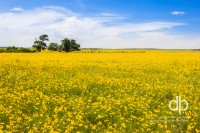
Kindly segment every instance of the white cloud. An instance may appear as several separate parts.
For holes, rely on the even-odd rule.
[[[185,15],[185,12],[178,11],[174,11],[170,13],[173,15],[181,16]]]
[[[22,12],[24,11],[24,9],[19,7],[15,7],[9,10],[12,10],[10,11]]]
[[[32,46],[34,39],[43,34],[48,34],[51,41],[60,43],[60,40],[66,37],[76,39],[78,43],[80,43],[82,47],[114,48],[198,48],[200,43],[200,38],[183,37],[166,33],[165,30],[168,29],[172,29],[178,26],[184,26],[184,23],[168,22],[159,22],[137,23],[117,23],[115,18],[116,17],[110,14],[103,14],[107,17],[100,16],[99,18],[95,17],[85,17],[75,13],[65,8],[59,7],[44,7],[40,8],[37,8],[33,10],[28,10],[23,12],[17,13],[0,13],[0,37],[0,46],[11,45],[19,46],[28,47]],[[116,18],[120,16],[117,14]],[[107,16],[113,16],[108,18]]]
[[[117,14],[109,13],[100,13],[99,15],[106,17],[117,17],[118,15]]]

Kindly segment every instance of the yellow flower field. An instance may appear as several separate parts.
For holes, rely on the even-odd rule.
[[[37,132],[50,132],[54,133],[59,132],[75,132],[86,133],[94,132],[131,133],[136,132],[140,133],[153,132],[159,132],[176,133],[180,132],[196,133],[200,132],[200,53],[189,51],[180,52],[160,51],[147,51],[141,52],[121,52],[117,53],[113,52],[97,52],[91,53],[87,52],[75,53],[34,53],[30,54],[12,53],[4,53],[0,54],[0,133],[13,132],[17,133],[26,132],[34,133]],[[169,108],[169,101],[176,100],[176,96],[181,96],[182,100],[188,101],[188,109],[184,111],[174,111]],[[180,108],[184,109],[187,105],[183,101]],[[176,108],[175,102],[173,102],[172,108]]]

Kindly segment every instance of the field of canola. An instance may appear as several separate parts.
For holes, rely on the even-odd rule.
[[[88,133],[92,132],[131,133],[135,132],[142,133],[150,132],[173,133],[185,132],[192,133],[200,133],[200,53],[196,52],[147,52],[143,53],[35,53],[31,54],[9,53],[4,53],[0,54],[0,133],[16,132],[15,133],[27,132],[32,133],[47,132],[57,133],[61,132]],[[181,96],[181,98],[187,101],[189,105],[187,111],[182,111],[180,116],[179,111],[171,111],[168,104],[172,100],[176,100],[176,96]],[[186,106],[183,101],[182,108]],[[173,108],[177,107],[174,102]]]

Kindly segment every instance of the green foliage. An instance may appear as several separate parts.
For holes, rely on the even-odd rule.
[[[77,40],[65,38],[62,40],[61,41],[61,45],[56,44],[58,43],[53,43],[53,42],[48,46],[48,50],[55,51],[59,50],[60,52],[63,51],[67,52],[76,51],[80,51],[80,44],[77,44],[76,41]],[[48,35],[44,34],[45,35],[41,35],[39,38],[39,39],[40,40],[36,39],[33,46],[31,46],[40,52],[42,51],[40,50],[44,50],[47,46],[45,42],[45,41],[49,41]]]
[[[64,50],[64,46],[63,45],[59,45],[58,48],[59,52],[65,51]]]
[[[57,51],[59,49],[59,45],[56,43],[51,42],[49,46],[48,45],[48,50],[55,51]]]
[[[67,38],[65,38],[65,39],[60,42],[62,42],[61,46],[62,50],[64,50],[66,52],[76,51],[80,51],[80,44],[78,44],[77,45],[76,40],[71,39],[71,40]]]
[[[1,48],[0,49],[0,53],[4,53],[6,50]]]
[[[18,49],[19,52],[24,53],[34,53],[38,51],[36,50],[32,50],[28,48],[22,48],[22,47]]]
[[[62,44],[65,52],[70,52],[71,50],[71,43],[70,39],[66,38],[60,42],[62,42],[61,46]]]
[[[23,47],[19,48],[18,48],[14,46],[10,46],[5,49],[0,49],[0,53],[33,53],[38,51],[36,50],[32,50],[28,48],[21,48]]]
[[[74,51],[80,51],[80,44],[78,44],[77,45],[76,40],[71,39],[71,50]]]
[[[45,35],[41,35],[39,38],[41,41],[46,42],[44,41],[49,41],[48,35],[44,34]]]
[[[40,52],[45,49],[47,48],[47,45],[45,41],[49,41],[48,35],[44,34],[38,37],[40,38],[35,40],[33,45],[31,46],[36,49],[34,50],[32,50],[28,48],[18,48],[14,46],[7,47],[6,49],[0,49],[0,53],[5,53],[3,52],[12,53],[31,53],[39,51]],[[48,47],[48,49],[48,50],[53,51],[57,51],[61,52],[63,51],[67,52],[76,51],[80,51],[80,44],[77,44],[76,41],[77,40],[65,38],[62,40],[61,41],[61,45],[57,44],[58,43],[51,42]]]
[[[39,38],[39,40],[36,39],[33,46],[31,46],[40,52],[42,51],[40,50],[44,50],[47,46],[45,42],[45,41],[49,41],[48,35],[44,34],[45,35],[41,35]]]
[[[10,46],[5,49],[8,51],[14,51],[18,49],[14,46]]]

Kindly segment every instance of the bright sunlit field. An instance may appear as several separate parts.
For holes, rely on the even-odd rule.
[[[34,53],[30,54],[14,53],[0,53],[0,133],[3,132],[53,132],[83,132],[109,132],[130,133],[137,132],[141,133],[152,132],[166,132],[171,133],[186,132],[200,132],[200,53],[189,51],[154,51],[142,50],[138,52],[128,52],[108,52],[102,51],[98,52],[62,53]],[[176,100],[176,95],[188,102],[188,109],[186,109],[186,102],[183,101],[178,103],[181,106],[176,106],[176,102],[173,102],[172,107],[182,109],[180,114],[178,110],[171,110],[168,103],[172,100]]]

